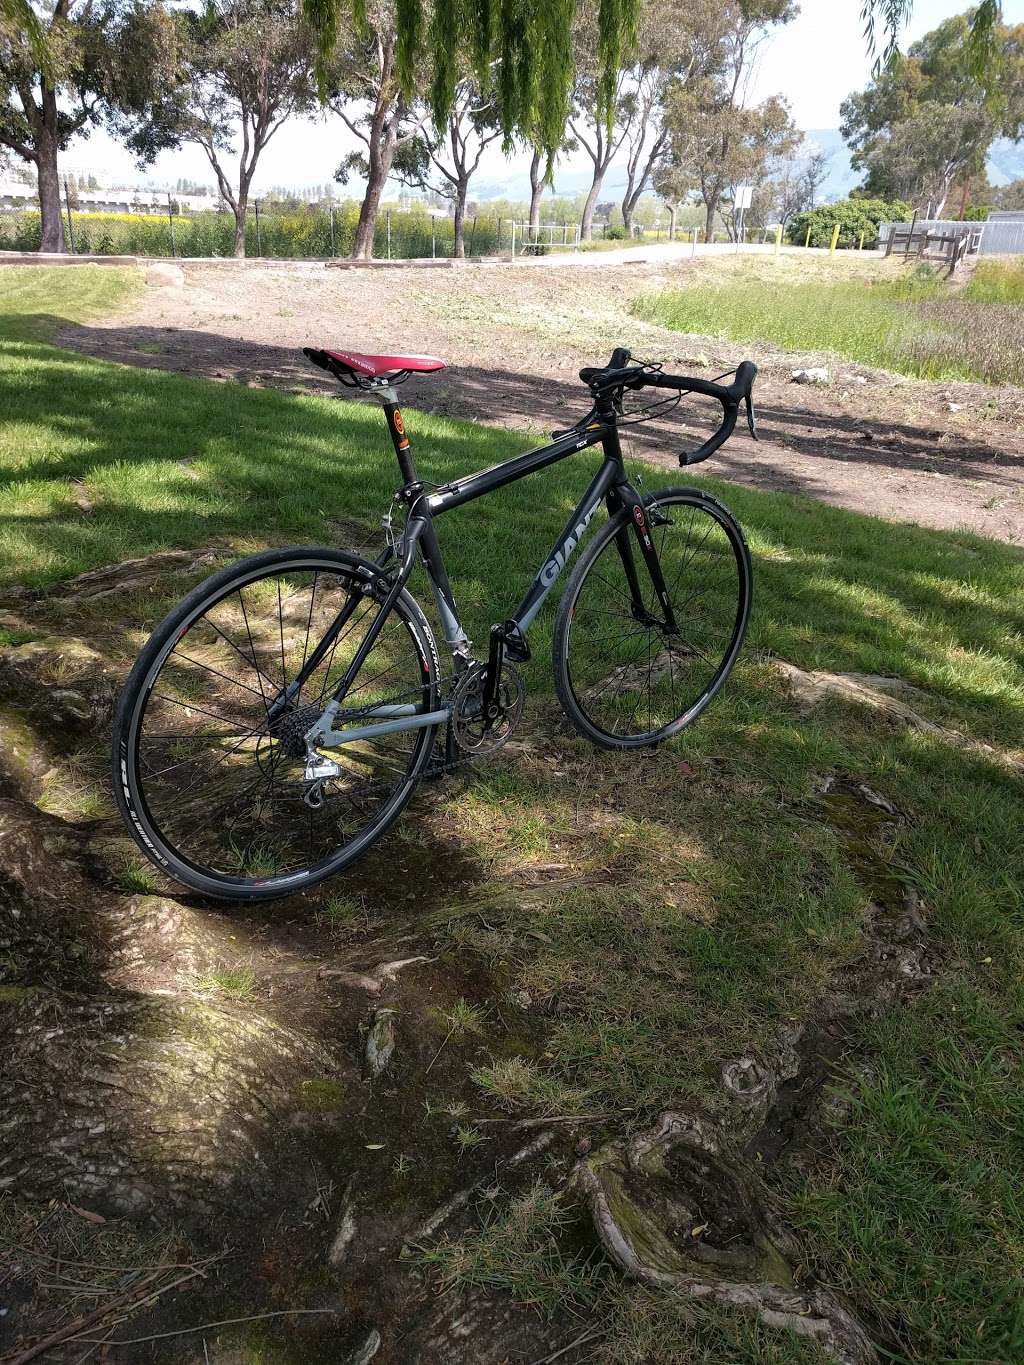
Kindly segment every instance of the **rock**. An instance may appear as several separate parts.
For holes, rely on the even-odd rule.
[[[380,1076],[389,1064],[395,1049],[396,1041],[394,1021],[396,1012],[391,1009],[379,1009],[374,1014],[367,1037],[365,1052],[365,1066],[367,1075],[372,1079]]]
[[[42,751],[31,728],[19,717],[10,713],[0,712],[0,796],[21,796],[34,801],[42,794],[43,778],[54,769]]]
[[[792,382],[800,384],[828,384],[830,380],[830,371],[825,367],[813,367],[805,369],[796,369],[791,372]]]
[[[184,272],[180,267],[167,263],[154,263],[147,268],[146,275],[146,284],[150,287],[182,287],[184,283]]]
[[[962,410],[963,405],[947,399],[943,404],[943,407],[946,412],[953,414]]]
[[[865,386],[868,382],[866,377],[855,374],[847,374],[840,377],[843,382],[860,386]]]
[[[351,1358],[351,1365],[367,1365],[377,1354],[382,1344],[382,1339],[378,1329],[372,1329]]]

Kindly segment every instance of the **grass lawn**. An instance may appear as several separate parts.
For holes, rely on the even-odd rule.
[[[544,1052],[512,1066],[500,1050],[473,1065],[482,1103],[527,1114],[610,1111],[612,1132],[645,1123],[660,1109],[690,1102],[722,1111],[720,1064],[739,1053],[770,1049],[781,1029],[812,1014],[837,970],[859,958],[872,885],[863,862],[814,796],[824,775],[846,775],[880,792],[900,814],[886,843],[862,834],[889,883],[918,893],[934,950],[935,981],[909,1005],[857,1031],[855,1054],[835,1072],[836,1117],[810,1176],[785,1169],[769,1177],[787,1221],[801,1233],[810,1268],[886,1329],[894,1361],[968,1365],[1024,1360],[1024,1072],[1024,844],[1020,838],[1022,782],[999,757],[1024,738],[1024,555],[993,541],[870,520],[793,495],[767,494],[685,476],[722,496],[744,523],[755,559],[755,610],[745,655],[724,692],[692,732],[655,755],[607,757],[560,733],[535,756],[505,757],[470,780],[436,788],[405,816],[406,838],[434,828],[485,867],[497,896],[525,866],[553,861],[570,867],[560,895],[523,897],[514,916],[451,916],[450,940],[550,1009]],[[46,340],[55,318],[83,318],[121,302],[138,284],[113,268],[40,269],[0,269],[0,583],[45,585],[92,567],[160,549],[218,544],[240,552],[275,543],[371,540],[398,478],[377,408],[120,367],[56,349]],[[657,1362],[810,1362],[814,1351],[724,1314],[683,1310],[668,1296],[623,1292],[610,1272],[580,1253],[550,1249],[565,1209],[540,1191],[434,1256],[451,1280],[497,1282],[542,1305],[570,1301],[607,1316],[609,1360]],[[561,527],[595,461],[590,454],[537,477],[529,505],[515,485],[445,518],[440,530],[454,584],[476,641],[509,610]],[[928,718],[993,747],[970,750],[848,702],[830,701],[803,717],[788,696],[773,655],[805,668],[894,675],[925,690]],[[677,296],[679,325],[812,346],[828,331],[815,316],[815,285],[802,284],[798,307],[763,281],[755,295],[740,282]],[[520,442],[505,433],[410,412],[407,421],[424,478],[441,481],[513,454]],[[131,603],[130,619],[96,620],[125,660],[183,586]],[[529,711],[550,714],[549,613],[534,630]],[[905,305],[863,283],[843,286],[889,311]],[[758,321],[757,297],[778,304],[771,328]],[[649,468],[646,485],[682,482]]]
[[[944,281],[942,269],[923,263],[910,268],[895,259],[812,261],[784,256],[721,260],[693,275],[693,284],[642,298],[635,307],[639,317],[679,330],[735,340],[769,342],[786,349],[830,351],[852,360],[922,378],[975,380],[1011,384],[1024,384],[1024,270],[1014,257],[1007,261],[981,260],[966,288]]]

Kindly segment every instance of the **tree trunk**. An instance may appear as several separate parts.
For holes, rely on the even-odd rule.
[[[57,142],[54,130],[49,125],[46,109],[47,98],[44,93],[44,125],[41,130],[37,146],[38,191],[41,217],[41,231],[40,252],[63,253],[66,249],[61,204],[57,160]],[[54,123],[56,118],[56,106],[54,102]]]
[[[530,170],[531,196],[529,215],[529,221],[531,237],[536,240],[539,235],[541,203],[544,186],[542,171],[544,159],[540,151],[534,150]]]
[[[468,180],[458,183],[454,207],[454,257],[461,259],[465,257],[464,223],[468,185]]]
[[[388,106],[382,106],[377,112],[370,130],[369,169],[366,191],[361,205],[352,252],[352,259],[371,259],[373,255],[375,229],[380,205],[387,179],[392,167],[397,141],[397,111],[393,114],[390,128],[383,128]]]
[[[668,209],[670,218],[669,231],[669,240],[672,241],[675,239],[676,222],[678,212],[677,207],[669,204]]]
[[[233,248],[233,257],[238,258],[244,258],[246,254],[246,221],[247,201],[241,195],[234,209],[235,223],[235,228]]]
[[[359,206],[359,219],[355,228],[355,241],[352,245],[352,260],[357,261],[369,261],[373,256],[373,238],[377,223],[377,215],[380,210],[384,189],[393,155],[393,150],[386,159],[379,151],[376,157],[370,157],[370,174],[366,181],[366,192]]]
[[[717,210],[718,202],[718,194],[706,199],[706,209],[705,242],[711,242],[714,229],[714,221]]]
[[[603,179],[604,170],[595,168],[593,180],[584,205],[581,221],[581,240],[588,241],[592,240],[592,233],[593,217],[597,199]]]

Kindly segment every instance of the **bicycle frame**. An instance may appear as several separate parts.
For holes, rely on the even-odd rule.
[[[626,477],[614,410],[610,403],[597,410],[598,420],[556,436],[552,442],[426,493],[417,475],[396,394],[389,386],[380,390],[389,430],[405,483],[398,495],[410,508],[398,552],[400,564],[375,617],[319,720],[306,735],[308,747],[328,748],[446,722],[452,712],[449,706],[426,711],[415,704],[376,705],[351,713],[361,718],[378,717],[367,724],[336,731],[332,724],[343,717],[342,702],[414,568],[418,551],[429,579],[447,647],[457,672],[472,663],[470,643],[462,626],[434,526],[434,518],[600,443],[605,457],[510,620],[491,629],[515,638],[525,647],[525,634],[580,544],[602,501],[613,516],[623,507],[629,508],[638,543],[669,625],[674,628],[671,608],[641,498]],[[283,709],[314,671],[365,595],[355,592],[277,704]],[[646,615],[629,538],[624,533],[617,542],[633,597],[633,612]],[[382,569],[391,556],[390,548],[378,561]]]

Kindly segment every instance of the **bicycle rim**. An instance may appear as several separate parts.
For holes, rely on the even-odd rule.
[[[564,707],[579,730],[598,745],[615,748],[642,747],[668,739],[694,720],[720,689],[741,647],[751,603],[751,574],[748,548],[731,514],[713,499],[692,490],[669,490],[646,500],[649,520],[677,627],[670,631],[629,522],[623,514],[611,521],[591,544],[573,574],[560,607],[554,642],[556,684]],[[636,610],[619,546],[621,536],[627,537],[639,585],[641,611]]]
[[[397,732],[326,750],[342,770],[318,789],[319,804],[311,804],[303,736],[325,707],[364,636],[388,587],[371,565],[340,552],[314,551],[258,556],[218,575],[196,590],[154,633],[127,685],[115,729],[118,797],[133,833],[147,853],[170,875],[206,893],[241,899],[274,897],[300,890],[341,869],[385,832],[408,800],[433,740],[434,728]],[[436,659],[427,625],[412,599],[403,593],[347,693],[336,729],[367,725],[375,705],[401,703],[432,709],[436,688]],[[349,616],[317,667],[279,715],[274,708],[340,612]]]

